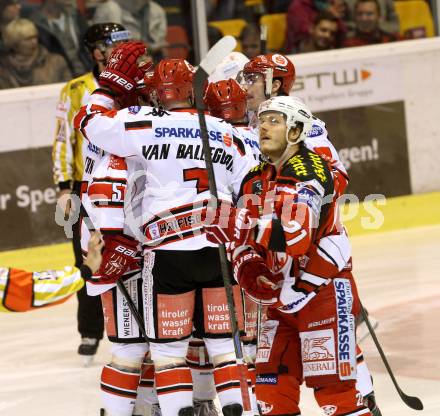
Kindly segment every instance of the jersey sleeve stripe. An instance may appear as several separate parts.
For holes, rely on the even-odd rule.
[[[244,143],[237,137],[233,135],[233,142],[237,149],[240,155],[243,156],[246,154]]]
[[[151,129],[152,127],[152,121],[150,120],[139,120],[141,121],[125,122],[124,124],[126,132],[127,131],[132,130]]]

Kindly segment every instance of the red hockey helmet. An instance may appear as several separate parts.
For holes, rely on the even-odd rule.
[[[163,104],[176,101],[190,100],[193,96],[192,82],[195,71],[193,66],[183,59],[163,59],[155,68],[152,81],[154,89],[156,92],[159,104]]]
[[[261,74],[265,77],[266,87],[266,91],[270,91],[273,79],[281,79],[282,82],[280,90],[288,96],[295,80],[295,68],[292,62],[285,56],[281,54],[267,54],[265,55],[259,55],[252,59],[247,63],[245,65],[243,69],[243,74],[245,78],[251,74]]]
[[[204,99],[205,104],[208,108],[211,115],[221,118],[227,121],[240,121],[244,119],[246,115],[246,99],[247,95],[245,90],[233,79],[223,80],[214,83],[210,83],[206,91]]]
[[[145,73],[143,78],[140,82],[139,80],[136,90],[137,94],[146,102],[149,104],[153,101],[154,101],[155,95],[155,90],[153,82],[154,73],[154,69],[152,67],[151,71]]]

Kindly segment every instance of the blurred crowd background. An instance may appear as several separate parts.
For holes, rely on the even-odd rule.
[[[135,39],[140,39],[146,42],[154,59],[169,58],[184,58],[195,64],[190,0],[0,0],[0,89],[52,83],[66,81],[90,70],[93,64],[83,45],[82,37],[88,26],[94,23],[110,22],[121,23],[130,31]],[[239,42],[237,49],[250,58],[262,53],[279,52],[286,54],[294,54],[428,37],[436,35],[430,4],[425,0],[205,0],[209,45],[213,44],[224,35],[234,35]]]

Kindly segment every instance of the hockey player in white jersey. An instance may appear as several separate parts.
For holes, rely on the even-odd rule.
[[[209,196],[206,171],[201,148],[200,131],[196,115],[186,112],[159,111],[150,107],[143,107],[112,111],[114,95],[132,91],[138,72],[136,61],[140,55],[126,44],[112,55],[104,76],[110,91],[92,94],[91,101],[76,118],[76,124],[91,142],[116,155],[137,158],[144,166],[147,182],[143,204],[144,250],[151,250],[152,255],[144,268],[144,284],[150,289],[145,317],[147,334],[150,340],[151,352],[156,371],[155,382],[163,415],[193,415],[191,374],[185,360],[189,338],[195,328],[203,337],[215,368],[214,375],[219,399],[225,415],[241,415],[242,405],[235,355],[230,333],[226,298],[220,271],[218,254],[215,244],[208,243],[202,229],[202,219]],[[253,158],[247,158],[243,142],[235,135],[231,125],[207,116],[207,125],[220,199],[231,202],[233,194],[238,192],[241,180],[253,162]],[[192,97],[190,91],[175,89],[172,83],[164,84],[158,94],[175,95],[176,107]],[[96,96],[104,97],[106,105],[95,105]],[[240,294],[237,288],[233,290],[238,301]],[[239,322],[243,314],[239,309]]]
[[[88,188],[88,194],[91,204],[88,208],[89,216],[94,227],[98,228],[104,236],[105,244],[103,261],[100,268],[87,283],[89,293],[101,296],[108,338],[112,344],[112,356],[110,362],[104,366],[101,376],[101,395],[105,416],[121,416],[142,415],[152,402],[153,369],[147,354],[148,347],[125,297],[116,286],[115,281],[119,276],[132,300],[142,315],[143,309],[144,289],[141,272],[141,254],[138,249],[138,243],[126,225],[127,218],[133,215],[137,208],[136,201],[131,200],[133,186],[137,186],[143,178],[142,168],[137,165],[135,160],[127,160],[107,153],[95,169],[95,174]],[[138,177],[138,182],[132,179]]]

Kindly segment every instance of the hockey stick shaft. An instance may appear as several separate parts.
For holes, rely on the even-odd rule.
[[[146,342],[149,343],[149,341],[146,332],[143,318],[138,310],[126,288],[124,284],[120,279],[116,283],[119,290],[122,294],[123,295],[132,314]]]
[[[415,410],[423,410],[423,404],[418,397],[410,396],[407,395],[402,391],[397,382],[393,372],[390,366],[373,328],[370,322],[365,308],[361,304],[361,310],[362,316],[365,322],[373,340],[384,364],[391,379],[400,397],[405,404],[409,407]]]
[[[216,44],[208,53],[206,57],[201,63],[196,73],[194,78],[196,109],[197,109],[204,155],[208,177],[209,188],[211,196],[218,200],[218,195],[214,170],[212,161],[205,115],[205,110],[203,100],[204,85],[210,73],[212,73],[216,66],[235,46],[235,41],[229,40],[225,37]],[[239,330],[235,304],[233,294],[232,281],[230,267],[227,258],[226,249],[224,245],[218,245],[221,269],[229,311],[230,323],[239,376],[241,394],[243,402],[243,408],[245,412],[251,412],[251,405],[248,385],[247,368],[244,359]]]
[[[126,288],[124,284],[121,280],[117,280],[116,283],[117,287],[122,294],[126,300],[128,306],[146,342],[149,343],[146,332],[145,328],[144,321],[132,299]],[[87,214],[87,219],[90,223],[91,227],[95,230],[99,230],[100,227],[96,228],[91,216]],[[87,212],[81,202],[81,206],[86,214]]]

